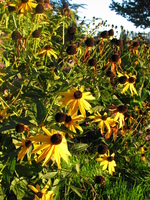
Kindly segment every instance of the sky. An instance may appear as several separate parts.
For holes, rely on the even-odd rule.
[[[133,24],[132,22],[126,21],[128,20],[119,15],[116,15],[115,11],[111,11],[109,7],[111,0],[71,0],[70,3],[73,4],[87,4],[83,7],[85,7],[85,9],[81,8],[78,9],[78,13],[77,13],[81,19],[83,19],[85,15],[86,17],[85,19],[88,24],[88,20],[92,20],[94,18],[92,17],[98,18],[102,18],[103,21],[107,20],[107,24],[110,24],[110,27],[107,27],[108,31],[113,23],[116,27],[117,25],[119,33],[121,29],[120,28],[121,24],[123,26],[125,30],[137,32],[150,32],[150,27],[148,30],[148,28],[144,30],[140,28],[136,28]],[[115,0],[118,2],[122,3],[122,0]],[[95,24],[97,25],[101,20],[97,21]],[[106,29],[104,26],[103,29],[104,27],[106,31]]]

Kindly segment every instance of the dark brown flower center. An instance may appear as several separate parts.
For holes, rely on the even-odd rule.
[[[96,58],[91,58],[88,62],[90,66],[96,66]]]
[[[107,70],[106,73],[107,77],[113,77],[114,75],[112,71],[111,70]]]
[[[95,176],[95,183],[97,184],[101,184],[105,182],[105,180],[104,176]]]
[[[43,194],[43,193],[39,191],[39,192],[36,193],[36,195],[40,198],[42,198]]]
[[[35,9],[36,13],[39,14],[45,13],[44,12],[44,7],[41,3],[37,5]]]
[[[66,115],[66,119],[65,122],[67,123],[71,121],[72,120],[70,115],[68,115],[70,116]]]
[[[121,84],[125,84],[127,81],[127,77],[126,76],[122,76],[118,78],[119,83]]]
[[[102,116],[102,118],[101,118],[103,121],[107,119],[107,116]]]
[[[114,31],[115,30],[111,29],[108,31],[109,35],[109,36],[113,36],[114,35]]]
[[[21,0],[23,4],[24,3],[26,3],[30,0]]]
[[[94,45],[94,39],[92,38],[87,38],[85,42],[86,46],[89,47],[93,47]]]
[[[121,106],[118,106],[117,110],[118,112],[123,113],[127,112],[127,106],[123,105],[119,105]]]
[[[72,45],[68,46],[68,47],[66,51],[69,55],[73,55],[76,54],[76,46],[75,45]]]
[[[114,160],[114,157],[110,156],[108,156],[107,159],[108,162],[110,162]]]
[[[104,31],[102,32],[101,33],[101,37],[104,38],[108,38],[109,34],[108,31]]]
[[[57,134],[55,134],[51,136],[51,140],[52,144],[57,145],[61,143],[62,141],[62,134],[61,136],[58,132]]]
[[[99,154],[103,154],[107,153],[108,149],[106,145],[104,144],[100,144],[98,148],[98,152]]]
[[[32,143],[31,140],[27,139],[26,138],[25,145],[28,149],[30,147]]]
[[[18,123],[16,126],[16,132],[20,133],[24,131],[25,129],[25,125],[21,123]]]
[[[138,47],[139,46],[139,42],[133,42],[133,47]]]
[[[112,57],[112,61],[114,62],[118,62],[120,57],[118,54],[113,54]]]
[[[4,119],[3,118],[2,114],[1,116],[0,114],[0,120]]]
[[[78,99],[82,98],[82,92],[78,90],[78,92],[77,90],[74,94],[74,98],[76,99]]]
[[[116,45],[120,47],[121,45],[122,47],[122,42],[123,44],[122,40],[118,40],[118,38],[115,42]]]
[[[16,41],[21,39],[22,37],[22,36],[17,30],[13,32],[12,35],[12,39]]]
[[[129,83],[134,83],[135,82],[135,78],[134,77],[130,77],[128,80]]]
[[[40,32],[38,29],[36,30],[32,33],[32,35],[34,38],[39,38],[40,36]]]
[[[73,27],[69,27],[67,31],[69,33],[67,34],[74,35],[76,32],[76,27],[72,26]]]
[[[50,48],[51,50],[50,45],[46,45],[44,48],[46,49],[44,50],[50,50]]]
[[[61,122],[60,123],[65,121],[66,119],[66,114],[62,113],[63,112],[59,112],[55,115],[55,119],[57,122]]]

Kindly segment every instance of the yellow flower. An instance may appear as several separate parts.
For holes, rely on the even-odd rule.
[[[2,111],[0,109],[0,121],[2,124],[3,120],[4,119],[8,118],[9,114],[7,114],[7,108],[3,108],[5,109]]]
[[[124,87],[121,93],[124,94],[128,89],[129,88],[131,92],[131,96],[132,94],[132,97],[134,92],[137,96],[138,94],[134,85],[136,80],[136,76],[131,74],[129,75],[125,74],[125,75],[127,78],[127,79],[124,84]],[[119,72],[119,77],[121,77],[121,74],[123,78],[124,76],[120,73]]]
[[[113,126],[117,123],[114,121],[115,120],[109,117],[107,117],[107,115],[106,111],[102,117],[99,112],[96,112],[98,113],[93,116],[89,116],[90,119],[95,119],[91,122],[99,122],[99,124],[98,125],[101,130],[101,134],[105,133],[104,132],[105,125],[106,127],[106,128],[109,134],[111,131],[111,127],[109,126]]]
[[[143,160],[145,163],[145,149],[143,145],[141,145],[140,150],[139,150],[141,154],[142,158],[142,162]]]
[[[30,185],[27,186],[35,193],[35,197],[34,200],[53,200],[53,191],[49,191],[47,192],[48,187],[49,189],[49,185],[48,182],[42,190],[41,190],[39,185],[37,183],[36,188],[34,186]]]
[[[37,4],[33,2],[36,2],[32,0],[21,0],[21,2],[15,5],[19,6],[18,7],[18,11],[20,11],[20,14],[26,14],[28,10],[31,12],[32,12],[32,8],[34,8],[38,5]]]
[[[31,146],[32,142],[30,139],[30,138],[23,139],[22,137],[21,142],[15,144],[15,146],[19,146],[22,147],[18,154],[17,161],[20,160],[22,161],[23,160],[25,155],[28,151],[30,146]],[[30,160],[28,155],[27,153],[27,157],[28,161]]]
[[[68,156],[71,156],[70,152],[68,150],[67,142],[62,132],[58,132],[54,129],[50,130],[52,131],[50,132],[44,127],[42,127],[42,130],[46,133],[46,137],[45,135],[37,135],[33,137],[32,136],[32,141],[41,142],[43,142],[43,144],[37,146],[32,152],[33,153],[38,153],[41,149],[42,151],[42,153],[38,156],[37,161],[38,162],[44,160],[42,166],[44,166],[49,162],[53,155],[53,161],[57,163],[59,170],[60,168],[60,160],[61,156],[68,164]]]
[[[66,115],[66,118],[65,123],[64,123],[67,128],[73,132],[77,133],[76,132],[75,128],[76,128],[82,132],[83,132],[83,131],[82,127],[77,124],[76,122],[83,120],[84,120],[85,117],[81,115],[78,115],[78,116],[75,114],[71,115]],[[71,134],[70,136],[72,137]]]
[[[57,58],[56,52],[49,46],[51,45],[46,45],[46,46],[42,48],[40,52],[37,54],[43,54],[43,59],[44,59],[46,55],[47,55],[50,59],[52,54],[55,58],[56,60]]]
[[[119,129],[123,127],[124,125],[124,121],[125,121],[124,117],[124,113],[127,112],[127,106],[123,105],[119,105],[121,106],[114,106],[108,110],[113,110],[114,114],[115,114],[114,121],[119,123]]]
[[[65,106],[69,105],[68,115],[69,114],[70,116],[71,112],[73,114],[77,112],[79,107],[79,109],[80,111],[83,116],[87,116],[86,115],[85,109],[86,110],[89,112],[90,112],[92,107],[91,106],[87,101],[88,100],[92,100],[96,99],[92,96],[91,92],[83,92],[84,90],[84,86],[81,86],[80,89],[74,88],[73,90],[69,90],[66,92],[60,92],[59,94],[66,96],[67,97],[65,97],[59,100],[62,102],[61,108],[65,107]]]
[[[108,166],[109,174],[113,175],[113,172],[115,172],[116,162],[114,160],[115,153],[114,153],[110,155],[109,151],[108,149],[108,153],[104,153],[106,154],[100,156],[100,158],[97,158],[96,161],[101,162],[100,166],[103,166],[102,170],[106,170]]]

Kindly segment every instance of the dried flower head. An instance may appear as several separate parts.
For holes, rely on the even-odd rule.
[[[17,30],[13,32],[12,35],[12,39],[16,41],[22,39],[22,36]]]
[[[91,58],[88,62],[90,66],[96,66],[96,58]]]
[[[69,45],[66,51],[69,55],[73,55],[76,54],[76,45]]]
[[[41,3],[37,5],[35,9],[36,13],[36,14],[40,14],[44,13],[44,7]]]
[[[116,45],[120,47],[121,47],[123,43],[122,40],[118,40],[118,38],[115,42]]]
[[[114,30],[112,29],[111,28],[108,32],[109,36],[113,36],[114,34]]]
[[[35,38],[40,38],[40,32],[38,28],[37,30],[33,31],[32,36]]]
[[[108,38],[109,34],[108,31],[104,31],[102,32],[101,33],[101,37],[104,38]]]
[[[112,76],[113,78],[114,74],[111,70],[107,70],[106,72],[106,76],[111,78]]]
[[[76,27],[74,26],[70,26],[72,27],[69,27],[67,31],[69,33],[67,34],[74,35],[76,32]]]
[[[87,38],[85,41],[85,45],[88,47],[93,47],[94,45],[94,39],[92,38]]]
[[[112,62],[118,62],[120,57],[118,54],[113,54],[111,60],[112,58]]]

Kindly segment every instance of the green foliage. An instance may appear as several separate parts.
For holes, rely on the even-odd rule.
[[[98,32],[98,37],[95,36],[100,24],[90,31],[90,26],[95,19],[87,24],[79,21],[75,11],[79,5],[74,5],[70,3],[65,7],[64,1],[56,1],[48,3],[43,2],[44,10],[37,14],[35,7],[23,14],[24,6],[19,12],[18,0],[16,6],[7,1],[0,3],[0,120],[0,199],[4,200],[15,199],[21,200],[32,199],[39,193],[30,190],[29,185],[36,187],[38,183],[41,189],[48,185],[47,192],[54,191],[53,200],[66,199],[116,199],[120,200],[127,199],[149,199],[150,183],[150,146],[149,142],[150,136],[150,65],[150,47],[148,41],[139,36],[131,40],[117,40],[106,31],[107,37],[102,37],[102,32]],[[99,148],[100,144],[106,146],[110,153],[105,155],[108,164],[114,161],[116,166],[112,177],[109,169],[103,170],[101,164],[95,160],[100,157]],[[67,112],[72,101],[81,102],[80,109],[73,113],[74,104],[71,104],[71,113]],[[43,160],[39,157],[49,155],[53,147],[52,155],[46,164],[42,166]],[[70,95],[69,90],[73,95],[64,100],[64,108],[61,101],[65,91]],[[101,176],[105,179],[99,184],[95,182],[95,176]],[[75,53],[68,53],[67,48],[73,44],[75,48]],[[37,39],[33,33],[36,29],[41,33]],[[123,120],[120,126],[121,118],[115,120],[118,111]],[[66,146],[72,156],[67,156],[64,150]],[[57,112],[63,114],[63,118],[56,119]],[[127,78],[124,83],[120,83],[120,77]],[[68,124],[70,115],[71,122],[76,131]],[[35,153],[36,145],[40,145],[41,149]],[[81,116],[84,107],[86,111],[86,116]],[[89,60],[95,58],[96,64],[89,62]],[[112,55],[115,55],[118,59],[114,61]],[[48,145],[49,149],[42,155]],[[91,41],[88,47],[87,38]],[[60,154],[60,160],[61,168],[58,164]],[[51,135],[54,129],[56,134]],[[90,118],[92,115],[95,122]],[[71,27],[73,32],[69,33]],[[63,149],[59,148],[62,144]]]

